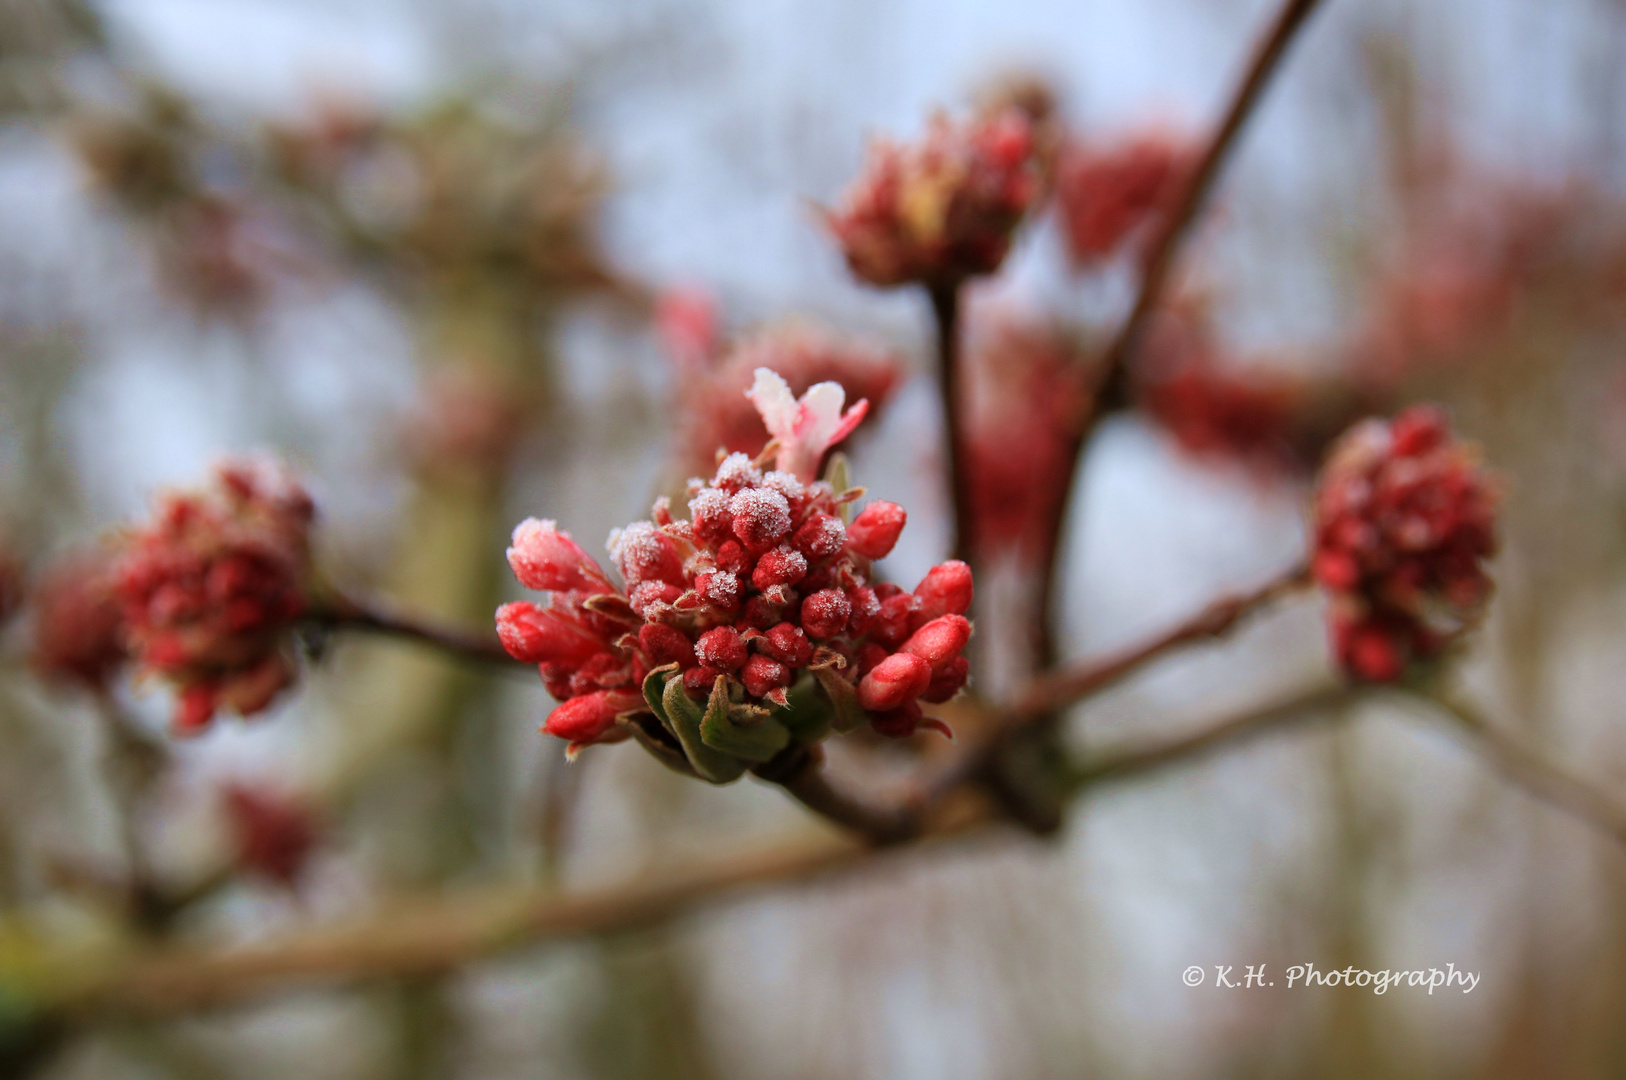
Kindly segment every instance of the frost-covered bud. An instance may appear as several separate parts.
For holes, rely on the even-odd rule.
[[[781,493],[772,490],[758,487],[743,489],[735,494],[730,501],[733,534],[748,551],[761,552],[776,545],[790,532],[791,522],[789,503]]]
[[[964,656],[958,656],[935,671],[927,688],[921,695],[921,699],[929,703],[938,704],[951,700],[966,684],[969,678],[970,668],[969,661]]]
[[[601,690],[572,698],[558,705],[549,715],[543,727],[543,732],[568,741],[573,748],[595,743],[615,740],[619,733],[616,719],[619,714],[635,706],[639,700],[638,696],[624,691]]]
[[[601,593],[611,591],[610,583],[596,563],[567,533],[560,531],[554,521],[527,518],[514,529],[507,557],[517,579],[527,588],[544,591],[579,591]]]
[[[881,603],[876,594],[875,590],[867,586],[861,586],[847,592],[851,609],[848,628],[850,633],[855,636],[863,635],[869,628],[881,608]]]
[[[1334,448],[1323,471],[1316,495],[1312,573],[1330,596],[1330,628],[1335,653],[1350,676],[1367,681],[1395,681],[1411,661],[1430,658],[1478,619],[1493,587],[1484,562],[1495,552],[1498,492],[1471,448],[1453,437],[1444,414],[1430,406],[1414,406],[1387,423],[1372,419],[1354,427]]]
[[[733,518],[729,508],[729,494],[722,489],[709,487],[703,489],[688,502],[695,536],[703,542],[715,544],[726,540],[732,533]]]
[[[747,575],[753,566],[751,557],[739,541],[731,538],[718,544],[714,558],[717,568],[738,575]]]
[[[868,711],[883,711],[893,709],[918,697],[930,684],[932,673],[929,663],[920,657],[906,653],[895,653],[884,660],[860,680],[857,693],[860,705]]]
[[[811,638],[818,639],[829,638],[841,632],[851,614],[851,605],[845,594],[838,589],[825,589],[812,593],[803,600],[800,614],[802,627]]]
[[[762,640],[764,652],[777,661],[795,667],[805,666],[812,657],[813,647],[803,629],[788,622],[781,622],[768,630]]]
[[[868,505],[853,521],[847,529],[847,542],[849,547],[859,554],[871,559],[882,559],[893,549],[906,522],[906,510],[897,504],[883,500],[879,500]]]
[[[686,634],[674,627],[657,623],[647,623],[639,629],[638,636],[639,646],[652,668],[677,662],[684,670],[696,664],[694,644]]]
[[[921,599],[913,594],[897,593],[880,601],[879,609],[871,622],[868,633],[871,638],[891,648],[899,646],[908,638],[912,627],[920,625],[926,619],[921,614]]]
[[[788,546],[782,545],[763,554],[758,561],[752,573],[751,582],[758,590],[766,590],[775,585],[793,585],[805,578],[808,568],[806,558],[799,552]]]
[[[788,686],[791,681],[791,670],[785,665],[764,654],[757,654],[750,657],[745,663],[740,673],[740,678],[749,694],[759,697],[764,697],[774,690]]]
[[[725,569],[698,574],[695,580],[695,588],[705,602],[725,612],[736,610],[740,604],[741,586],[738,577]]]
[[[974,590],[972,572],[967,564],[958,560],[951,560],[932,568],[913,591],[920,602],[920,614],[928,620],[947,614],[963,614],[970,609]]]
[[[724,674],[719,668],[706,664],[686,669],[683,676],[683,684],[690,697],[704,699],[710,694],[717,678]]]
[[[792,541],[792,546],[810,560],[821,560],[831,558],[840,552],[845,542],[846,530],[840,518],[828,513],[816,512],[798,529]]]
[[[732,627],[724,626],[714,628],[701,635],[696,644],[696,655],[702,663],[731,673],[737,671],[746,660],[748,647],[739,632]]]
[[[960,654],[971,636],[971,623],[961,615],[945,615],[926,623],[911,635],[900,648],[901,652],[918,656],[927,661],[935,673],[939,671]]]
[[[582,662],[604,648],[604,637],[555,610],[521,601],[504,604],[496,611],[496,622],[499,638],[510,655],[521,662],[534,664]]]
[[[646,581],[655,581],[681,586],[686,584],[681,560],[671,540],[648,521],[640,521],[612,532],[608,546],[617,567],[630,588]]]

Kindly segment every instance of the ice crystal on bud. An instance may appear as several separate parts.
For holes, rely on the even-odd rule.
[[[1031,119],[1018,108],[1009,107],[960,125],[940,113],[932,118],[925,138],[906,147],[882,140],[872,145],[864,170],[826,221],[855,276],[878,287],[917,283],[951,287],[969,277],[994,273],[1004,260],[1014,231],[1040,191]]]
[[[960,655],[970,635],[971,572],[962,562],[945,563],[929,573],[914,594],[868,583],[872,559],[889,551],[905,521],[902,507],[878,502],[859,515],[851,532],[840,524],[844,496],[825,482],[755,469],[741,454],[723,460],[711,480],[690,484],[690,522],[636,523],[614,533],[610,547],[630,591],[622,594],[553,523],[528,521],[516,531],[512,564],[521,581],[551,583],[546,603],[510,602],[496,614],[500,638],[514,657],[536,665],[559,704],[543,727],[574,747],[635,737],[668,763],[716,783],[735,778],[749,763],[766,761],[789,746],[872,720],[881,733],[900,738],[937,722],[925,719],[916,699],[945,702],[964,686],[969,668]]]
[[[233,461],[218,467],[213,488],[163,496],[151,521],[129,534],[112,571],[123,609],[127,641],[142,669],[171,681],[179,694],[174,723],[180,733],[204,728],[221,707],[246,716],[263,710],[294,681],[297,669],[288,647],[294,623],[306,610],[310,575],[309,531],[315,508],[305,490],[281,469],[265,462]]]
[[[839,383],[825,382],[814,385],[799,399],[795,397],[786,381],[770,368],[758,368],[747,396],[758,411],[768,432],[778,443],[776,468],[800,481],[811,482],[816,476],[825,452],[848,436],[862,421],[868,410],[868,400],[860,400],[844,413],[845,391]]]
[[[1313,574],[1331,598],[1330,627],[1334,649],[1345,670],[1354,678],[1382,682],[1400,680],[1410,662],[1431,658],[1479,617],[1493,585],[1483,563],[1495,552],[1497,492],[1472,448],[1453,437],[1444,414],[1431,406],[1413,406],[1389,422],[1373,419],[1357,425],[1336,445],[1324,469],[1316,494]]]

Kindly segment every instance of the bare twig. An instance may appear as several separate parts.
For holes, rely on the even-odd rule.
[[[1150,316],[1161,300],[1177,254],[1237,140],[1294,38],[1320,0],[1285,0],[1258,45],[1202,155],[1148,246],[1144,272],[1132,309],[1101,356],[1091,421],[1075,442],[1075,460],[1088,444],[1091,426],[1126,397],[1129,362]],[[1049,544],[1041,594],[1046,599],[1055,596],[1062,548],[1059,535]],[[1035,631],[1035,639],[1049,649],[1051,603],[1041,603],[1035,617],[1047,623]],[[1070,493],[1065,493],[1053,521],[1058,534],[1065,527]],[[1041,656],[1042,664],[1054,662],[1054,655]]]
[[[900,843],[917,837],[925,829],[922,809],[913,798],[902,798],[890,803],[878,803],[862,799],[833,785],[824,767],[824,756],[821,746],[796,747],[786,754],[752,770],[760,778],[781,787],[796,800],[817,814],[862,836],[869,844],[879,847]]]
[[[473,661],[509,666],[520,663],[505,650],[495,634],[435,624],[375,607],[347,597],[341,597],[305,617],[308,623],[326,630],[360,630],[411,640]]]
[[[975,540],[973,511],[964,427],[965,411],[961,396],[962,379],[960,338],[961,328],[961,286],[957,283],[937,283],[927,287],[934,315],[938,366],[938,378],[946,455],[946,487],[952,510],[953,533],[949,543],[950,557],[971,563]]]
[[[1618,842],[1626,845],[1626,807],[1599,791],[1590,783],[1545,760],[1515,737],[1483,716],[1460,698],[1444,694],[1425,694],[1422,699],[1433,707],[1434,714],[1450,721],[1455,728],[1470,739],[1475,749],[1504,777],[1533,797],[1609,835]]]

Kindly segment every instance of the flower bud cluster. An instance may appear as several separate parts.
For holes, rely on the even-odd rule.
[[[1012,234],[1041,191],[1032,122],[1019,108],[1010,108],[958,125],[941,112],[931,119],[925,138],[913,145],[874,142],[862,173],[848,190],[839,207],[826,215],[827,225],[841,245],[852,273],[877,287],[916,283],[950,285],[997,270],[1009,249]]]
[[[143,670],[171,681],[179,692],[174,727],[180,734],[201,731],[222,707],[246,716],[261,711],[296,678],[297,669],[288,647],[294,621],[307,610],[311,568],[309,533],[315,509],[306,490],[276,467],[260,462],[229,462],[218,468],[212,489],[164,496],[150,522],[127,537],[112,572],[123,609],[126,640]]]
[[[1313,575],[1332,597],[1330,632],[1340,664],[1356,679],[1383,682],[1401,679],[1409,661],[1431,658],[1480,615],[1493,585],[1483,563],[1496,551],[1497,491],[1469,446],[1454,438],[1444,415],[1432,406],[1413,406],[1390,421],[1368,420],[1353,428],[1334,449],[1322,474],[1316,497]]]
[[[47,568],[33,584],[27,601],[32,618],[31,668],[50,682],[75,684],[94,691],[101,691],[130,657],[124,641],[122,608],[105,552],[81,552],[67,556]]]
[[[1193,162],[1190,146],[1166,133],[1155,131],[1135,135],[1120,143],[1100,146],[1070,141],[1060,154],[1056,169],[1055,192],[1069,254],[1076,265],[1089,266],[1111,258],[1125,243],[1146,233],[1148,225],[1169,208]]]
[[[690,481],[688,520],[674,520],[666,500],[657,501],[651,518],[612,532],[609,548],[626,587],[618,591],[586,553],[551,522],[529,519],[516,529],[508,560],[523,585],[551,593],[546,603],[510,602],[497,611],[498,632],[512,656],[538,665],[545,684],[560,702],[543,729],[578,746],[630,737],[629,714],[655,711],[645,695],[651,674],[665,672],[694,703],[722,694],[742,725],[769,724],[834,705],[832,694],[860,710],[878,732],[902,738],[925,723],[919,702],[946,702],[965,685],[969,667],[961,652],[972,630],[964,615],[973,597],[970,569],[958,561],[938,565],[912,592],[870,579],[870,563],[891,551],[905,523],[905,511],[894,503],[873,501],[847,525],[842,511],[861,491],[838,492],[826,481],[807,483],[736,453],[725,458],[710,481]],[[811,696],[793,700],[800,685]]]

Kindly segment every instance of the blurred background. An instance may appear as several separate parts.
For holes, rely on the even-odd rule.
[[[889,573],[911,581],[943,557],[948,533],[926,299],[855,284],[817,217],[858,171],[869,136],[916,137],[929,115],[1044,86],[1069,146],[1114,148],[1147,133],[1186,146],[1212,125],[1274,5],[1253,0],[1007,0],[1004,4],[782,0],[82,0],[0,0],[0,556],[31,582],[227,452],[270,451],[294,464],[316,495],[324,572],[403,609],[483,628],[514,587],[499,555],[516,520],[554,517],[589,549],[710,461],[693,417],[728,395],[726,343],[788,320],[865,343],[879,416],[850,447],[858,482],[911,510]],[[188,1015],[79,1024],[21,1041],[3,1068],[48,1078],[719,1077],[1602,1077],[1626,1073],[1626,862],[1617,846],[1505,785],[1463,745],[1407,708],[1381,703],[1078,800],[1059,836],[910,852],[833,879],[728,899],[651,930],[511,950],[445,975],[306,989]],[[1497,599],[1462,668],[1485,710],[1546,753],[1626,798],[1626,664],[1626,5],[1617,0],[1327,0],[1290,53],[1184,256],[1179,298],[1149,339],[1130,405],[1100,424],[1075,475],[1054,608],[1064,658],[1130,643],[1291,564],[1304,547],[1303,507],[1321,446],[1348,420],[1419,399],[1441,400],[1505,479],[1506,512]],[[137,882],[170,897],[153,932],[180,942],[244,943],[367,912],[390,897],[506,882],[576,888],[827,829],[777,792],[749,781],[716,790],[672,775],[632,747],[593,748],[572,764],[536,728],[551,703],[535,679],[491,675],[395,642],[341,640],[269,714],[173,742],[163,688],[124,681],[99,694],[32,670],[28,613],[8,625],[0,681],[0,1029],[27,1033],[29,952],[123,935]],[[968,332],[973,365],[1028,373],[1049,401],[1133,299],[1134,258],[1087,261],[1049,210],[1030,221],[999,278],[976,287]],[[1320,605],[1305,598],[1075,709],[1068,738],[1093,750],[1187,727],[1326,677]],[[1474,993],[1187,989],[1186,966],[1312,963],[1323,969],[1444,966],[1481,973]],[[1011,538],[978,579],[986,689],[1010,689],[1032,662],[1001,628],[1031,603],[1042,557]],[[991,431],[1022,427],[1005,412],[988,390]]]

